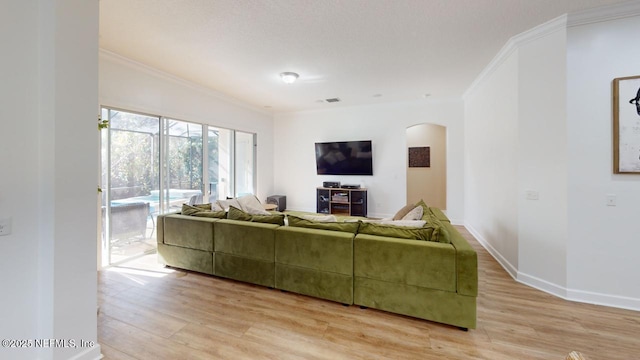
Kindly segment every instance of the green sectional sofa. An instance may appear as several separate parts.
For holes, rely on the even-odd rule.
[[[450,223],[444,214],[437,209],[431,209],[427,237],[438,241],[429,241],[401,238],[364,230],[365,226],[360,222],[326,224],[304,221],[289,215],[289,226],[237,220],[206,218],[176,214],[158,215],[158,252],[160,261],[166,265],[274,288],[338,302],[347,305],[354,304],[452,325],[465,329],[476,327],[477,259],[475,251]]]

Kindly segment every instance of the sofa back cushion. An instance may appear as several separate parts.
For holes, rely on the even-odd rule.
[[[359,222],[333,222],[315,221],[303,218],[296,216],[290,215],[286,218],[288,218],[288,222],[289,226],[298,227],[317,229],[326,230],[347,232],[353,234],[357,233],[359,228],[360,224]]]
[[[277,225],[235,220],[223,219],[217,222],[214,231],[214,251],[230,255],[266,261],[274,263],[275,230],[279,227]]]
[[[164,244],[179,246],[185,248],[213,252],[214,234],[214,223],[218,221],[217,219],[211,219],[175,214],[164,216],[163,240]]]
[[[456,292],[456,249],[450,244],[445,244],[428,241],[422,241],[370,235],[359,233],[354,240],[354,277],[373,279],[386,282],[452,292]]]
[[[390,225],[367,222],[362,222],[358,231],[359,234],[364,234],[381,236],[395,238],[431,241],[433,233],[435,229],[434,227],[427,225],[420,228],[414,228]]]

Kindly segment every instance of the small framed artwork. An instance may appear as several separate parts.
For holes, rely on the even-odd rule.
[[[409,147],[408,151],[409,167],[430,167],[430,147]]]
[[[613,133],[614,173],[619,174],[636,174],[640,173],[640,76],[631,76],[629,77],[614,78],[613,83]]]

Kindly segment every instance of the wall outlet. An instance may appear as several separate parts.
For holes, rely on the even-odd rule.
[[[531,190],[527,190],[526,193],[526,199],[531,200],[537,200],[539,199],[539,195],[538,191]]]
[[[606,205],[609,206],[615,206],[617,205],[617,201],[616,196],[615,194],[607,194],[606,197]]]
[[[0,236],[8,235],[11,234],[11,218],[3,218],[5,219],[0,219]]]

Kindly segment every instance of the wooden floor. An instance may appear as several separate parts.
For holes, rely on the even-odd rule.
[[[144,258],[131,264],[99,272],[99,299],[98,339],[106,359],[400,359],[563,359],[571,351],[580,351],[588,360],[640,359],[640,312],[629,311],[565,301],[515,282],[462,226],[456,227],[478,251],[479,269],[478,328],[467,332],[445,325],[355,306],[346,307],[340,304],[190,272],[162,268],[156,264],[154,256]]]

